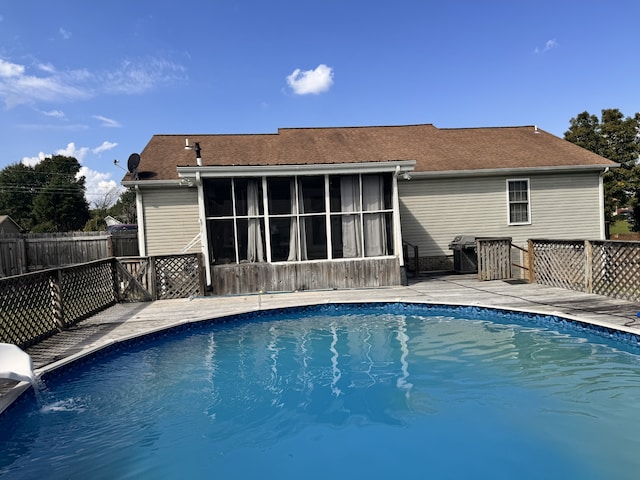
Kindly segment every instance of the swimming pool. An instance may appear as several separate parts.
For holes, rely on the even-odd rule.
[[[588,328],[556,318],[471,308],[402,304],[365,304],[311,307],[259,312],[184,327],[116,346],[46,376],[38,397],[27,395],[0,417],[0,474],[10,478],[325,478],[384,478],[403,475],[437,478],[635,478],[640,465],[640,351],[633,336]]]

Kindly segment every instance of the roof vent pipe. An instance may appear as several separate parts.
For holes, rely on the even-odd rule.
[[[201,152],[201,148],[199,142],[196,142],[192,148],[189,144],[189,139],[185,137],[185,150],[189,150],[194,149],[196,154],[196,158],[197,166],[201,166],[202,165]]]
[[[194,150],[195,148],[196,156],[197,166],[201,166],[202,165],[201,152],[201,148],[199,142],[196,142],[195,145]]]

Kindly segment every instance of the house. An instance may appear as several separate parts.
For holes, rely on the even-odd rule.
[[[9,215],[0,215],[0,236],[15,235],[21,234],[23,230]]]
[[[516,245],[524,246],[529,238],[605,238],[602,174],[617,164],[533,126],[513,127],[440,129],[430,124],[417,125],[328,128],[285,128],[274,134],[154,135],[122,183],[136,190],[140,255],[156,255],[202,251],[209,283],[215,294],[304,289],[357,287],[400,284],[404,264],[403,241],[419,246],[421,269],[451,269],[450,241],[458,235],[511,237]]]

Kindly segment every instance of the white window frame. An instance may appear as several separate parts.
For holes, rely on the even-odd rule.
[[[507,178],[506,182],[507,220],[507,224],[510,226],[525,225],[529,225],[532,223],[531,218],[531,186],[529,178]],[[527,187],[526,194],[527,192],[527,201],[512,201],[510,197],[510,184],[514,182],[525,182]],[[527,220],[523,222],[512,221],[511,214],[511,208],[512,204],[523,204],[526,203],[527,207]]]
[[[271,220],[277,218],[295,218],[298,222],[297,234],[300,235],[299,221],[307,217],[325,217],[327,258],[322,260],[333,260],[331,238],[331,217],[343,215],[344,212],[330,210],[329,187],[329,176],[340,176],[340,174],[322,173],[313,176],[323,177],[325,212],[301,213],[299,205],[302,200],[299,196],[299,180],[304,175],[293,175],[297,207],[295,214],[273,214],[269,211],[267,176],[259,176],[262,187],[263,214],[258,216],[264,219],[265,231],[269,231]],[[207,232],[211,221],[228,220],[233,221],[235,264],[240,264],[240,253],[238,249],[238,242],[237,219],[247,219],[248,215],[238,215],[236,208],[235,184],[238,177],[231,176],[224,178],[230,180],[231,188],[232,211],[231,215],[217,216],[204,215]],[[396,236],[395,230],[398,226],[398,212],[394,211],[393,204],[388,208],[369,210],[363,210],[362,175],[369,173],[357,173],[359,184],[359,209],[347,213],[357,215],[359,219],[361,232],[364,232],[364,216],[368,214],[391,214],[391,235]],[[272,259],[271,242],[265,240],[265,263],[293,263],[286,260],[275,261]],[[393,257],[399,255],[398,241],[391,241],[391,251],[382,257]],[[361,234],[360,247],[361,255],[355,259],[374,258],[365,256],[365,235]],[[377,176],[388,174],[395,178],[391,172],[376,172]],[[392,182],[391,189],[397,189],[397,185]],[[398,192],[391,191],[393,202],[393,196]],[[298,251],[300,248],[300,241],[298,241]]]

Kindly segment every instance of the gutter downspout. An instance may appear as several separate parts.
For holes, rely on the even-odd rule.
[[[198,202],[198,212],[201,241],[201,248],[205,265],[206,282],[209,287],[212,283],[211,268],[209,253],[205,208],[205,203],[203,186],[201,176],[199,170],[196,173],[196,182]]]
[[[392,188],[392,200],[394,231],[394,253],[399,259],[399,263],[400,267],[404,267],[404,262],[402,244],[402,240],[400,216],[399,205],[398,182],[398,176],[400,173],[400,167],[398,164],[393,175]]]
[[[604,188],[603,179],[604,175],[610,170],[607,166],[599,176],[599,203],[600,207],[599,211],[600,221],[600,240],[606,240],[605,208]]]
[[[142,192],[137,184],[134,188],[136,193],[136,209],[138,229],[138,239],[139,255],[143,257],[147,256],[146,241],[145,223],[143,203]]]

